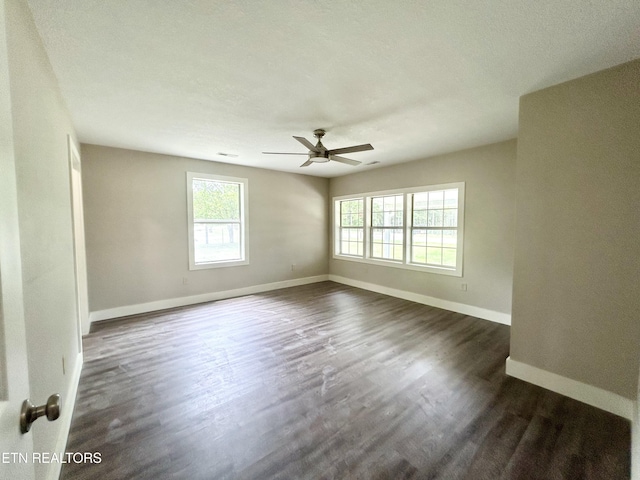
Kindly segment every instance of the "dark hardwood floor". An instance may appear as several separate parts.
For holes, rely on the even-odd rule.
[[[630,476],[630,423],[623,419],[504,375],[504,366],[509,348],[509,327],[447,311],[332,283],[321,283],[98,323],[84,340],[85,360],[67,448],[67,452],[101,452],[100,464],[64,464],[61,479],[468,479],[472,480],[523,479],[624,479]]]

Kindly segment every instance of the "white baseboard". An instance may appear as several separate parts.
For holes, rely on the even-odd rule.
[[[635,402],[634,416],[632,422],[631,457],[631,480],[640,480],[640,400]]]
[[[54,450],[52,451],[59,455],[65,453],[69,433],[80,379],[83,363],[83,354],[79,352],[74,368],[66,394],[61,400],[61,414],[58,421],[61,422],[60,429]],[[47,480],[56,480],[59,478],[62,466],[61,462],[50,462],[46,477]]]
[[[392,288],[335,275],[329,274],[329,280],[351,286],[415,302],[464,314],[507,325],[511,325],[511,316],[512,315],[461,303],[441,299],[420,294]]]
[[[506,373],[511,376],[566,396],[633,421],[635,405],[635,401],[606,390],[596,387],[523,363],[513,360],[509,356],[506,361]]]
[[[320,275],[316,276],[308,277],[252,286],[229,290],[163,300],[119,307],[90,312],[89,319],[91,323],[98,321],[116,318],[172,308],[219,300],[264,292],[284,288],[303,285],[325,281],[329,280],[328,275]]]

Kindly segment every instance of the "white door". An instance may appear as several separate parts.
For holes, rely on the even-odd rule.
[[[29,373],[28,369],[23,304],[20,241],[19,235],[16,178],[7,57],[5,3],[0,1],[0,478],[30,480],[34,478],[34,469],[32,459],[33,442],[31,434],[20,434],[19,419],[22,402],[29,397]]]
[[[25,331],[23,309],[19,243],[10,239],[7,230],[7,212],[4,171],[4,164],[0,169],[0,219],[0,364],[1,368],[0,375],[0,478],[10,478],[30,480],[34,478],[34,469],[32,459],[33,442],[31,434],[21,434],[19,426],[19,418],[22,402],[29,397],[29,388]]]

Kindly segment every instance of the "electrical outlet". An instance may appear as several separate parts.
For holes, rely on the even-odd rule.
[[[462,283],[460,287],[461,290],[463,291],[467,291],[467,285],[466,283]]]
[[[293,263],[291,265],[291,271],[295,271],[296,269],[296,265],[297,264]]]

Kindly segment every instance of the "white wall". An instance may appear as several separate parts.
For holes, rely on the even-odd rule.
[[[62,418],[52,423],[40,420],[31,430],[34,440],[34,452],[53,452],[63,448],[66,437],[66,422],[71,418],[73,399],[67,398],[68,392],[75,391],[73,373],[81,360],[78,350],[77,321],[67,135],[76,136],[58,88],[57,83],[26,3],[21,0],[6,0],[8,57],[13,123],[22,270],[24,307],[31,399],[37,404],[43,404],[51,393],[60,393],[63,398]],[[36,478],[43,478],[60,465],[36,464]],[[66,364],[63,373],[63,357]]]
[[[638,368],[640,360],[640,293],[638,286],[640,267],[640,60],[622,65],[521,97],[517,168],[517,217],[515,257],[513,314],[511,336],[511,360],[597,388],[628,399],[629,405],[637,398]]]
[[[136,311],[127,307],[316,276],[327,274],[328,233],[327,179],[213,162],[90,145],[82,145],[86,240],[90,307],[93,317],[106,318],[96,312],[119,312]],[[186,171],[249,178],[249,265],[188,271],[188,259]],[[290,269],[293,262],[296,266],[295,272]]]
[[[27,456],[33,449],[33,439],[31,435],[19,435],[16,426],[16,412],[19,412],[23,401],[29,394],[28,372],[24,316],[18,211],[16,169],[13,140],[13,116],[12,116],[6,28],[5,2],[0,0],[0,452],[14,452]],[[1,468],[6,478],[34,479],[35,472],[33,466],[16,463],[4,463]]]
[[[470,306],[486,310],[490,317],[508,318],[511,308],[515,190],[514,186],[515,174],[516,140],[504,142],[388,167],[330,179],[330,197],[400,188],[456,182],[466,182],[463,278],[353,262],[337,259],[330,259],[330,273],[337,276],[430,297],[464,306]],[[460,289],[461,282],[468,285],[467,292]]]

